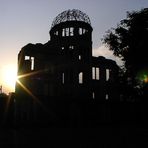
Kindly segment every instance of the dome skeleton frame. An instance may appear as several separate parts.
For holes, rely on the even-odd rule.
[[[87,16],[89,15],[87,15],[81,11],[76,9],[72,9],[74,10],[68,10],[64,11],[61,13],[56,17],[55,18],[53,21],[52,25],[51,26],[52,29],[54,26],[63,22],[70,21],[81,21],[89,24],[90,25],[91,25],[90,18]]]

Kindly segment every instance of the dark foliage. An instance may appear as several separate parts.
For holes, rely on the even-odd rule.
[[[113,51],[115,56],[121,57],[122,59],[125,63],[125,67],[126,71],[124,74],[124,82],[127,86],[129,82],[130,83],[132,84],[132,87],[137,87],[135,86],[143,87],[147,81],[148,77],[148,71],[147,73],[148,67],[148,62],[147,53],[148,45],[147,47],[148,39],[148,8],[145,8],[139,11],[127,12],[127,18],[123,20],[121,20],[117,27],[110,30],[107,33],[104,37],[103,41],[109,48],[109,49]],[[130,80],[131,82],[127,81]]]

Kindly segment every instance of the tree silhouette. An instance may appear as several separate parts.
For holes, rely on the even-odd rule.
[[[148,81],[148,61],[147,54],[148,32],[148,8],[145,8],[138,11],[127,12],[127,18],[123,20],[121,20],[119,24],[118,23],[117,28],[113,28],[109,30],[108,30],[107,34],[104,36],[103,41],[109,48],[109,49],[113,51],[114,55],[122,58],[122,59],[125,63],[125,70],[126,68],[124,75],[124,83],[129,86],[129,83],[134,89],[134,87],[147,85]]]

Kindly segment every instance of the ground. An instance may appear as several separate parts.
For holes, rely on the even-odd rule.
[[[9,129],[4,128],[0,130],[0,147],[4,148],[11,145],[15,148],[19,148],[34,147],[43,147],[57,148],[55,147],[82,148],[90,147],[93,148],[107,148],[114,147],[123,148],[148,147],[148,129],[146,126],[140,125],[134,124],[136,125],[131,125],[125,124],[127,125],[100,125],[100,127],[96,128],[42,128],[29,128]]]

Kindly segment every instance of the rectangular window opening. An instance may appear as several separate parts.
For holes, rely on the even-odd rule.
[[[96,93],[92,92],[92,98],[95,99],[95,94]]]
[[[97,66],[96,71],[96,80],[99,80],[99,68]]]
[[[83,73],[81,71],[79,74],[79,84],[82,84],[83,82]]]
[[[36,58],[32,57],[31,58],[31,70],[34,70],[35,65],[34,60]]]
[[[110,80],[109,79],[109,69],[106,69],[106,81]]]
[[[79,28],[79,35],[82,35],[83,33],[83,29],[81,28]]]
[[[74,46],[69,46],[69,49],[72,50],[74,49]]]
[[[109,95],[107,93],[105,96],[106,101],[107,100],[109,99]]]
[[[65,29],[63,29],[62,31],[62,35],[64,38],[65,34]]]
[[[65,82],[64,72],[63,74],[62,72],[62,84],[66,83]]]
[[[95,67],[92,67],[92,79],[95,80]]]
[[[81,55],[79,55],[79,60],[81,60]]]
[[[55,34],[58,36],[58,32],[57,30]]]
[[[25,60],[30,60],[30,56],[25,56]]]
[[[66,36],[69,36],[69,28],[66,28]]]
[[[72,27],[70,27],[70,36],[74,36],[74,28]]]

